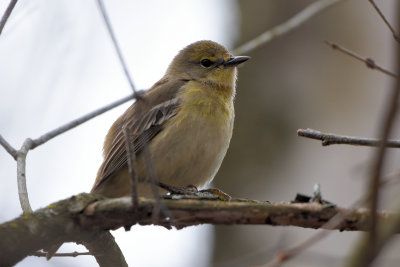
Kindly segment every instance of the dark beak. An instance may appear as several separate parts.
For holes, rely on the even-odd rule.
[[[228,60],[222,64],[224,65],[222,66],[229,67],[233,67],[238,65],[250,59],[250,57],[246,56],[236,56],[238,57],[233,57]]]

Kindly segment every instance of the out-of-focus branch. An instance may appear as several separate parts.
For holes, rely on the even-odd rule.
[[[369,266],[379,253],[386,241],[381,243],[382,238],[381,225],[385,225],[385,222],[380,221],[377,211],[379,200],[379,186],[381,181],[382,172],[386,154],[386,146],[387,140],[393,130],[393,125],[397,115],[400,97],[400,80],[398,79],[391,92],[387,101],[387,108],[384,113],[381,121],[383,122],[380,129],[382,143],[375,155],[371,165],[372,167],[368,190],[368,195],[370,199],[371,219],[371,223],[367,240],[363,239],[356,248],[354,254],[355,256],[351,266],[356,267]],[[400,46],[397,49],[397,70],[400,71]],[[397,12],[398,27],[400,27],[400,12]],[[393,233],[385,233],[385,237],[389,238]],[[400,5],[398,3],[395,10],[399,10]],[[399,226],[393,226],[393,230],[400,228]]]
[[[380,9],[373,0],[369,0],[369,1],[373,7],[379,15],[391,32],[393,36],[394,39],[398,42],[400,42],[400,38],[396,33],[394,29],[388,21]]]
[[[18,0],[11,0],[7,8],[0,21],[0,35],[1,35],[5,25],[13,10]]]
[[[298,27],[315,15],[332,6],[344,0],[320,0],[314,2],[308,6],[291,18],[285,22],[270,29],[255,38],[240,46],[233,50],[233,54],[236,55],[245,54],[267,43],[273,39],[277,37],[285,34]]]
[[[326,133],[321,132],[317,130],[307,128],[307,129],[297,129],[297,135],[303,137],[314,139],[322,141],[322,145],[325,146],[336,144],[343,144],[361,146],[367,146],[378,147],[382,145],[382,140],[378,139],[358,137],[349,136],[341,135]],[[390,148],[400,148],[400,140],[387,140],[385,145]]]
[[[335,43],[329,41],[325,41],[325,43],[329,45],[332,49],[337,50],[346,54],[356,59],[365,63],[368,68],[375,69],[385,74],[394,78],[399,78],[398,74],[392,72],[376,64],[374,60],[370,58],[365,58],[348,49],[341,46]]]

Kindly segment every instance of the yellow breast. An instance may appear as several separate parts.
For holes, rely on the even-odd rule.
[[[197,116],[202,117],[211,122],[213,121],[218,125],[223,126],[230,123],[230,122],[234,117],[234,108],[233,103],[235,92],[234,86],[220,85],[212,83],[206,83],[194,81],[190,81],[181,90],[178,95],[181,101],[181,109],[178,116],[180,121],[189,115],[195,117]]]

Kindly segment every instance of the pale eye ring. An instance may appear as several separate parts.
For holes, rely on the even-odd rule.
[[[207,68],[213,65],[213,62],[211,60],[207,59],[204,59],[200,61],[201,66],[205,67],[206,68]]]

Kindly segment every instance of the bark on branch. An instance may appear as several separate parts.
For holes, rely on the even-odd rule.
[[[30,214],[26,214],[6,223],[0,224],[0,252],[0,266],[6,266],[14,264],[38,250],[63,242],[75,242],[84,243],[95,234],[104,233],[104,230],[115,229],[122,227],[128,228],[134,224],[149,225],[154,224],[168,227],[171,225],[170,218],[153,218],[152,214],[157,201],[153,199],[140,198],[137,212],[133,212],[131,198],[106,199],[100,196],[91,194],[80,194],[57,202]],[[207,223],[214,224],[261,224],[286,226],[290,225],[308,228],[320,228],[332,217],[343,209],[330,205],[323,205],[316,203],[301,203],[281,204],[251,200],[235,199],[229,202],[215,200],[193,199],[163,199],[162,202],[168,209],[176,228],[180,228]],[[335,228],[339,230],[363,231],[367,230],[370,222],[370,212],[365,209],[357,209]],[[380,218],[384,221],[390,221],[396,216],[386,212],[379,212]]]

